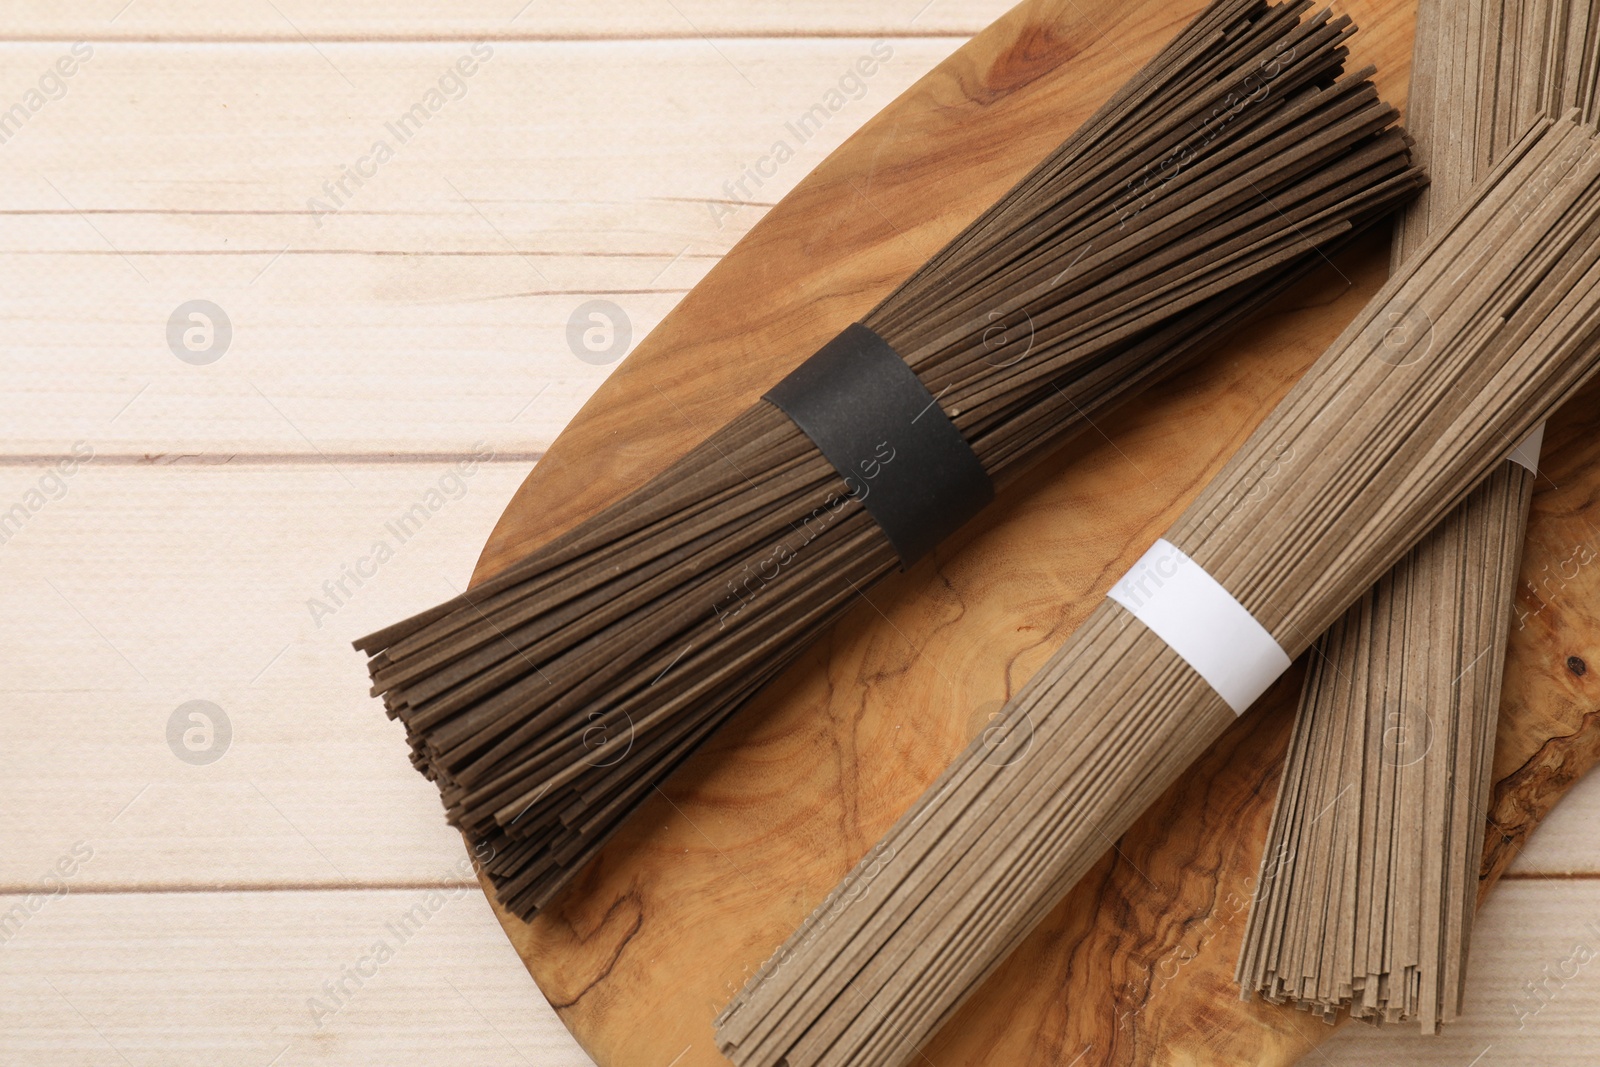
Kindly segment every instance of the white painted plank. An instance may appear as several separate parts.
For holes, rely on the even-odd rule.
[[[703,205],[784,138],[796,155],[752,193],[768,203],[856,127],[962,43],[959,39],[853,38],[650,42],[347,44],[96,44],[86,59],[61,43],[5,44],[0,53],[0,111],[25,97],[59,61],[78,68],[26,121],[0,126],[0,210],[291,213],[279,234],[299,247],[340,247],[362,233],[339,225],[345,212],[413,212],[472,221],[478,248],[503,252],[506,245],[463,197],[513,237],[561,238],[563,217],[547,206],[673,198]],[[148,219],[124,231],[121,221],[101,227],[110,243],[129,252],[144,247]],[[62,230],[73,246],[106,251],[81,218]],[[580,224],[581,251],[607,251],[605,235]],[[313,199],[341,210],[317,227]],[[805,129],[788,127],[819,104]],[[225,217],[209,233],[234,236]]]
[[[286,1067],[329,1065],[405,1067],[454,1063],[485,1067],[590,1067],[590,1062],[538,992],[476,888],[429,894],[421,890],[107,895],[76,893],[38,900],[30,914],[26,897],[0,897],[0,916],[13,916],[0,951],[0,1067],[212,1067],[222,1064]]]
[[[307,457],[364,452],[467,453],[477,441],[493,441],[502,451],[543,452],[625,353],[580,358],[569,344],[568,324],[590,300],[607,299],[636,344],[676,303],[704,264],[619,258],[559,261],[573,289],[543,292],[528,266],[515,258],[411,256],[287,257],[252,286],[248,277],[267,262],[261,257],[163,257],[144,269],[149,285],[109,257],[30,257],[24,261],[0,255],[0,315],[7,341],[0,353],[0,456],[51,454],[83,439],[103,455],[188,455],[283,454]],[[215,363],[184,363],[169,346],[168,327],[177,309],[196,299],[210,300],[226,318],[232,339]],[[663,268],[682,276],[681,287],[649,286]],[[609,343],[621,346],[620,324]]]
[[[0,547],[0,611],[5,619],[0,687],[8,730],[0,754],[0,891],[42,886],[58,856],[82,839],[96,851],[77,881],[101,887],[408,884],[446,880],[463,844],[445,822],[435,789],[410,768],[402,731],[368,694],[363,658],[348,647],[352,638],[434,604],[466,584],[480,544],[530,465],[515,461],[480,465],[468,478],[446,465],[224,466],[117,467],[95,459],[81,467]],[[0,502],[27,506],[45,471],[0,467]],[[182,712],[181,705],[210,701],[227,717],[229,740]],[[403,528],[398,519],[416,505],[427,518]],[[359,587],[343,573],[359,565],[370,574]],[[378,564],[380,542],[393,556]],[[168,727],[178,717],[176,749]]]
[[[1390,1067],[1401,1062],[1412,1067],[1592,1067],[1600,1052],[1600,885],[1592,881],[1514,881],[1498,887],[1479,916],[1469,963],[1467,1002],[1464,1018],[1437,1036],[1424,1037],[1407,1025],[1378,1030],[1361,1025],[1348,1026],[1303,1062],[1341,1067]]]
[[[7,20],[34,36],[99,39],[140,39],[152,36],[208,40],[237,38],[302,39],[427,39],[443,37],[575,37],[883,34],[976,32],[1011,8],[1009,0],[676,0],[607,0],[606,4],[583,0],[349,0],[336,4],[319,4],[311,0],[241,0],[227,5],[190,0],[100,0],[63,5],[44,0],[14,0]]]
[[[636,343],[764,211],[867,118],[955,47],[955,40],[820,41],[499,44],[454,99],[402,146],[388,128],[470,49],[466,45],[99,46],[54,99],[0,148],[0,315],[8,340],[0,354],[0,419],[5,454],[40,454],[81,436],[108,453],[458,452],[504,431],[537,389],[548,393],[519,423],[518,450],[541,451],[609,371],[574,356],[567,329],[580,305],[599,297],[622,308]],[[169,351],[168,325],[181,305],[203,298],[221,308],[233,328],[231,345],[215,364],[196,368]],[[61,45],[0,46],[0,105],[59,57]],[[396,142],[395,156],[360,185],[325,191],[383,139]],[[740,175],[781,139],[795,154],[758,188]],[[788,127],[803,111],[834,98],[840,107],[803,141]],[[877,64],[854,98],[828,96],[863,58]]]
[[[266,1063],[281,1053],[280,1064],[434,1063],[586,1065],[520,967],[480,897],[472,890],[429,899],[423,891],[283,892],[242,894],[95,894],[72,891],[40,901],[0,950],[0,1065],[121,1063],[113,1048],[133,1064]],[[1600,1036],[1594,1005],[1600,994],[1600,885],[1518,881],[1501,888],[1482,914],[1470,969],[1467,1016],[1439,1037],[1424,1038],[1404,1028],[1347,1027],[1307,1061],[1346,1067],[1387,1067],[1399,1061],[1421,1067],[1591,1067]],[[358,985],[347,979],[343,1009],[321,1016],[311,999],[336,1007],[322,983],[338,981],[358,964],[371,974]],[[437,905],[403,943],[392,928],[408,910]],[[384,940],[393,956],[380,966],[363,961]],[[0,898],[0,914],[25,903],[25,898]]]

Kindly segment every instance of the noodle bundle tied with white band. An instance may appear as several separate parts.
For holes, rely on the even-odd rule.
[[[1132,613],[1198,673],[1236,713],[1242,715],[1291,665],[1291,657],[1242,604],[1177,546],[1160,538],[1109,592],[1108,597]],[[1545,427],[1541,423],[1509,455],[1507,460],[1537,474]]]
[[[1243,714],[1291,665],[1291,657],[1241,603],[1176,545],[1160,538],[1110,591],[1108,597],[1128,610],[1184,660],[1217,692],[1237,716]]]
[[[1240,612],[1267,625],[1285,653],[1301,654],[1488,477],[1532,479],[1504,462],[1511,447],[1600,372],[1600,132],[1567,119],[1542,122],[1380,291],[1168,528],[1165,538],[1198,566],[1188,567],[1166,546],[1119,590],[1148,622],[1133,626],[1122,602],[1100,602],[1038,671],[1009,697],[1003,714],[1031,729],[1027,759],[995,759],[991,740],[978,734],[845,878],[835,896],[760,969],[718,1021],[718,1048],[740,1067],[888,1067],[952,1057],[936,1034],[972,1032],[960,1010],[1155,801],[1237,721],[1232,711],[1260,688],[1243,684],[1228,702],[1214,686],[1241,674],[1227,649],[1249,640]],[[1084,915],[1055,913],[1059,921],[1016,963],[1025,967],[1082,941]],[[1419,311],[1436,327],[1396,360],[1390,323]],[[1079,905],[1119,907],[1113,865],[1093,876]],[[1256,493],[1263,470],[1293,455],[1293,474]],[[1355,865],[1310,846],[1295,853],[1350,873]],[[1232,595],[1177,592],[1206,573]],[[1211,682],[1173,653],[1171,639],[1205,670],[1222,669]],[[1213,642],[1192,636],[1201,627],[1231,633]],[[1466,908],[1479,888],[1476,877],[1459,888]],[[1375,716],[1354,741],[1386,724]],[[1131,1002],[1155,1003],[1141,986]]]

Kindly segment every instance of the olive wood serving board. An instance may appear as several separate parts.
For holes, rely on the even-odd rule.
[[[1055,648],[1197,493],[1386,278],[1387,231],[1359,240],[1198,365],[1112,414],[1012,489],[930,558],[878,587],[659,790],[571,889],[531,925],[500,913],[507,934],[548,999],[600,1067],[698,1067],[720,1063],[711,1021],[734,992]],[[536,466],[493,533],[477,568],[480,580],[649,479],[871,307],[1062,140],[1203,6],[1200,0],[1028,0],[976,37],[881,112],[774,207],[612,375]],[[1298,665],[1147,812],[924,1051],[932,1065],[1290,1064],[1332,1030],[1292,1009],[1241,1002],[1232,977],[1302,675]],[[1487,889],[1563,792],[1600,757],[1600,674],[1585,671],[1600,655],[1600,386],[1591,388],[1551,423],[1526,554],[1495,761],[1496,785],[1482,878]],[[1411,0],[1346,0],[1334,6],[1358,20],[1350,69],[1373,63],[1386,98],[1404,107],[1415,17]],[[1271,477],[1295,478],[1291,457]]]

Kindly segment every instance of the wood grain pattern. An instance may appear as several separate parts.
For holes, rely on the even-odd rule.
[[[1568,880],[1600,876],[1600,774],[1591,774],[1580,778],[1562,798],[1560,804],[1547,814],[1530,837],[1525,837],[1502,878],[1514,879],[1553,876]]]
[[[531,926],[501,919],[549,999],[602,1067],[661,1063],[716,1064],[709,1020],[729,995],[1082,617],[1210,476],[1384,278],[1387,240],[1376,235],[1211,360],[1100,425],[1072,459],[1048,463],[934,557],[881,589],[750,707],[649,804],[563,901]],[[1034,2],[1020,6],[875,119],[755,228],[598,392],[520,492],[479,562],[482,576],[639,483],[861,312],[1002,190],[1165,40],[1199,4]],[[1325,1027],[1289,1010],[1239,1003],[1231,974],[1285,744],[1296,679],[1291,675],[1246,717],[1125,836],[927,1050],[934,1063],[1291,1063],[1326,1034]],[[1565,664],[1591,598],[1584,569],[1515,642],[1496,772],[1518,783],[1497,800],[1503,849],[1521,840],[1509,812],[1540,814],[1595,755],[1583,717],[1589,695]],[[1593,469],[1593,389],[1551,429],[1560,483],[1535,505],[1533,569],[1600,518],[1578,473]],[[1341,4],[1362,23],[1354,60],[1377,62],[1385,95],[1402,102],[1410,49],[1410,6],[1397,0]]]

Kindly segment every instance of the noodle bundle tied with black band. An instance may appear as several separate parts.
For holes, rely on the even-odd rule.
[[[1367,72],[1344,74],[1349,19],[1309,13],[1309,1],[1216,0],[1054,152],[883,301],[802,371],[632,493],[457,599],[356,642],[390,714],[405,725],[415,765],[438,784],[451,823],[495,846],[487,870],[505,907],[525,918],[546,904],[671,770],[873,584],[926,552],[987,499],[1105,410],[1188,361],[1322,259],[1323,249],[1389,212],[1423,183],[1393,109],[1380,100]],[[876,398],[886,405],[843,420],[827,412]],[[846,389],[858,376],[874,389]]]

